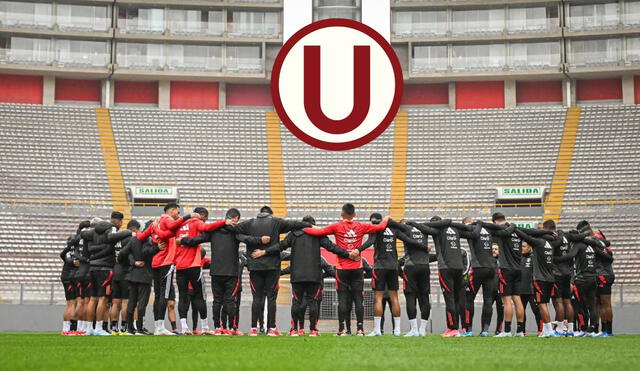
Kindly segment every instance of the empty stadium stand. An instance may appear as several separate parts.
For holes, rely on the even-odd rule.
[[[27,285],[34,297],[59,300],[59,252],[79,221],[94,215],[106,217],[113,205],[103,158],[94,109],[81,107],[2,104],[0,108],[0,260],[0,300],[16,301],[17,285]],[[474,110],[464,111],[413,109],[408,111],[406,167],[405,217],[422,220],[435,214],[458,219],[464,216],[486,218],[490,215],[496,184],[523,183],[550,186],[553,177],[567,109],[558,107],[534,107],[505,110]],[[218,218],[229,206],[238,206],[245,217],[252,217],[261,205],[271,203],[269,163],[266,116],[264,111],[167,111],[117,108],[108,110],[125,185],[167,183],[178,185],[184,206],[206,205],[214,218]],[[640,140],[640,107],[600,106],[583,108],[560,224],[563,229],[571,229],[584,217],[603,230],[614,246],[617,283],[639,284],[640,240],[632,226],[640,215],[640,154],[636,147]],[[328,152],[306,146],[281,126],[280,135],[287,217],[299,218],[311,212],[321,225],[337,220],[342,202],[354,202],[363,221],[373,211],[385,212],[390,208],[392,172],[402,162],[395,156],[396,128],[394,123],[384,134],[367,146],[347,152]]]

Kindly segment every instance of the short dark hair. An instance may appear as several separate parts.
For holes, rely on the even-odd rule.
[[[133,219],[129,221],[127,225],[127,229],[136,228],[136,229],[140,229],[141,225],[140,224],[136,219]]]
[[[382,219],[382,215],[381,214],[376,212],[377,213],[372,213],[370,216],[369,220],[376,219],[380,219],[380,220]]]
[[[586,220],[581,220],[577,225],[576,229],[579,231],[583,229],[584,227],[589,226],[590,226],[590,223]]]
[[[342,212],[348,215],[352,215],[355,214],[355,207],[353,204],[349,203],[345,203],[342,207]]]
[[[226,218],[231,219],[236,218],[236,217],[240,218],[241,214],[239,210],[236,208],[231,208],[227,210],[226,214]]]
[[[111,219],[115,219],[122,220],[124,219],[124,217],[123,213],[117,211],[113,211],[111,214]]]
[[[88,220],[83,220],[85,221],[81,221],[78,226],[77,233],[80,233],[83,229],[88,228],[91,226],[91,222]]]
[[[193,212],[201,215],[205,217],[209,215],[208,210],[206,208],[202,207],[197,207],[195,208],[194,208]]]
[[[306,215],[308,216],[304,216],[302,220],[304,222],[306,222],[310,224],[315,225],[316,223],[315,219],[310,215]]]
[[[144,226],[144,230],[148,229],[154,221],[155,220],[149,219],[151,220],[146,221]]]
[[[429,220],[432,222],[439,221],[443,219],[440,216],[436,215],[434,216]]]
[[[548,219],[543,222],[543,229],[550,230],[555,230],[556,228],[556,224],[554,220]]]
[[[164,208],[164,212],[166,212],[171,209],[178,208],[179,208],[179,205],[175,202],[170,202],[166,204]]]
[[[264,206],[260,209],[260,213],[267,213],[273,215],[273,211],[270,207],[265,205],[266,206]]]
[[[497,212],[492,215],[492,220],[493,222],[501,220],[506,220],[506,219],[505,215],[499,212]]]

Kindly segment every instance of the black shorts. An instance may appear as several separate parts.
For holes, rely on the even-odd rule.
[[[90,272],[91,276],[91,282],[90,293],[91,297],[106,297],[110,288],[109,287],[113,273],[109,270],[95,270]]]
[[[91,288],[92,284],[89,276],[88,278],[76,283],[76,288],[77,296],[83,299],[91,297]]]
[[[128,299],[129,295],[129,282],[125,280],[115,280],[111,282],[111,297],[114,299]]]
[[[397,291],[399,288],[399,284],[398,279],[399,277],[397,269],[388,269],[376,268],[372,270],[373,277],[371,282],[373,291],[383,291],[387,290],[392,291]]]
[[[420,294],[425,296],[430,293],[430,266],[426,265],[405,265],[402,276],[403,278],[403,289],[405,293],[412,293],[417,295]]]
[[[556,275],[555,278],[556,279],[555,284],[555,288],[553,298],[570,299],[572,294],[571,283],[571,275]]]
[[[65,300],[68,301],[75,300],[78,296],[78,291],[76,286],[74,282],[70,280],[62,280],[63,288],[64,286],[65,296]]]
[[[598,286],[596,291],[596,295],[600,296],[601,295],[611,295],[612,290],[612,286],[614,282],[615,278],[615,276],[611,275],[600,275],[597,280]]]
[[[336,269],[336,280],[335,282],[337,291],[348,291],[362,293],[364,289],[364,272],[362,268],[358,269]]]
[[[534,286],[536,302],[539,304],[548,304],[553,293],[555,282],[535,281],[533,283]]]
[[[518,288],[520,287],[521,275],[521,270],[498,268],[499,286],[499,293],[503,296],[508,296],[519,295]]]

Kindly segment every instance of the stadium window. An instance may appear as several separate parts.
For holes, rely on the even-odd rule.
[[[504,9],[502,8],[498,8],[496,9],[483,9],[457,10],[453,11],[453,17],[452,32],[454,35],[473,34],[493,34],[503,32],[505,28]]]
[[[10,49],[8,57],[9,62],[20,64],[26,63],[29,64],[49,64],[53,62],[53,54],[51,50],[52,42],[50,39],[27,38],[21,37],[11,37],[10,44]]]
[[[575,31],[597,29],[613,28],[617,27],[620,22],[619,9],[618,2],[613,3],[605,3],[573,5],[570,6],[569,26],[570,30]]]
[[[640,1],[625,1],[625,9],[624,13],[623,22],[626,26],[635,26],[640,25]]]
[[[57,18],[56,22],[61,30],[100,31],[106,31],[109,26],[107,15],[107,6],[93,6],[66,4],[57,4]]]
[[[429,46],[414,46],[412,51],[411,68],[411,73],[426,73],[443,72],[447,70],[449,66],[447,46],[445,45],[431,45]]]
[[[621,39],[596,39],[594,40],[572,40],[570,44],[570,65],[577,67],[608,65],[615,65],[621,60]]]
[[[122,32],[129,33],[161,33],[165,30],[164,21],[164,9],[147,8],[119,7],[118,26]]]
[[[313,20],[316,21],[331,18],[343,18],[361,21],[361,0],[313,0]]]
[[[176,70],[213,71],[220,71],[222,66],[222,46],[198,45],[181,45],[175,44],[169,46],[167,60],[168,68]]]
[[[263,71],[263,65],[261,51],[261,46],[234,46],[228,45],[226,48],[226,56],[227,54],[226,63],[227,71],[241,73],[258,73]]]
[[[560,42],[541,42],[539,43],[514,43],[510,45],[509,62],[509,67],[516,69],[540,69],[558,67],[560,64],[561,59],[560,54]]]
[[[275,12],[258,12],[234,11],[231,15],[231,29],[230,36],[249,37],[277,37],[280,33],[281,26],[280,23],[280,14]]]
[[[48,3],[21,2],[9,1],[2,1],[0,4],[0,20],[4,26],[5,25],[15,27],[51,28],[53,25],[52,4]]]
[[[160,69],[164,68],[164,44],[142,43],[125,43],[119,42],[117,46],[117,61],[118,65],[124,68],[139,69]]]
[[[448,19],[446,10],[438,10],[434,11],[401,11],[395,12],[394,32],[397,37],[424,37],[445,35],[448,30]]]
[[[62,66],[71,65],[75,66],[96,67],[104,67],[108,64],[110,56],[108,52],[108,44],[103,41],[75,40],[57,40],[56,43],[58,63]]]
[[[479,44],[457,45],[453,45],[453,58],[451,63],[453,71],[475,71],[498,70],[502,69],[506,64],[506,48],[504,43],[495,43],[493,44]]]

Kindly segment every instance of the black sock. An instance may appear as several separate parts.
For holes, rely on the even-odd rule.
[[[102,326],[104,331],[108,331],[108,322],[104,321]]]
[[[77,331],[77,320],[71,320],[70,323],[71,321],[70,331]]]
[[[517,322],[517,333],[524,333],[525,328],[524,326],[524,322]]]
[[[345,326],[344,321],[339,321],[339,327],[338,331],[341,332],[345,329]]]
[[[118,323],[117,321],[115,322],[111,322],[111,330],[112,332],[116,332],[119,331],[118,327]]]
[[[137,327],[137,330],[140,331],[144,328],[143,321],[144,323],[143,318],[140,318],[140,316],[136,323]]]
[[[612,320],[608,322],[608,331],[606,331],[610,334],[613,334],[612,325]]]
[[[508,322],[505,321],[504,326],[504,330],[506,333],[510,333],[511,331],[511,323],[510,321]]]
[[[174,332],[177,328],[176,321],[171,321],[172,332],[173,330]]]
[[[357,329],[358,331],[362,331],[364,330],[363,325],[363,323],[362,322],[358,322],[357,325]]]
[[[121,331],[126,331],[127,327],[127,321],[121,321],[121,325],[120,327]]]

